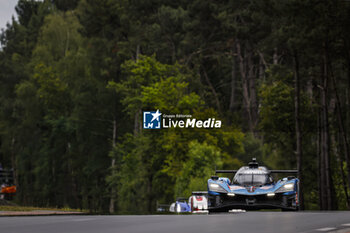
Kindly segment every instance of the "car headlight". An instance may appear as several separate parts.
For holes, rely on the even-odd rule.
[[[228,192],[218,184],[214,183],[209,183],[209,189],[210,191],[219,192],[226,192],[224,193]]]
[[[288,183],[284,185],[275,192],[287,192],[294,191],[294,183]]]

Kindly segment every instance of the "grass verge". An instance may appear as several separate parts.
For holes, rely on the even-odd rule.
[[[47,208],[37,207],[19,206],[11,206],[3,205],[5,206],[0,206],[0,211],[38,211],[43,210],[54,211],[58,211],[75,212],[79,212],[86,213],[89,211],[79,209],[63,208]]]

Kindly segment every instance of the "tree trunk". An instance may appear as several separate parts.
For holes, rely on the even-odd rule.
[[[322,125],[321,120],[322,122],[322,115],[321,117],[322,112],[321,109],[318,109],[318,119],[317,117],[318,123],[318,132],[317,145],[318,165],[318,182],[319,200],[319,204],[320,210],[324,210],[325,208],[325,202],[324,197],[325,199],[324,190],[324,185],[325,175],[323,171],[324,171],[324,164],[323,159],[324,161],[323,153],[321,148],[323,141],[323,133]]]
[[[236,62],[235,57],[236,56],[232,55],[232,61],[231,72],[231,92],[230,99],[229,110],[230,112],[234,112],[235,106],[235,97],[236,79]],[[234,51],[232,51],[232,53],[233,55]]]
[[[334,204],[335,198],[333,188],[332,171],[331,173],[330,154],[329,125],[328,116],[328,49],[326,44],[324,47],[322,81],[323,85],[321,93],[322,114],[323,116],[322,120],[323,128],[323,142],[322,147],[324,159],[325,173],[325,179],[326,205],[326,209],[329,210],[336,208]]]
[[[336,156],[336,160],[337,160],[341,175],[342,181],[343,190],[345,194],[347,207],[349,210],[350,205],[349,200],[348,190],[347,185],[345,173],[343,167],[344,162],[342,157],[339,153],[338,148],[338,146],[334,146],[333,148],[335,156]],[[336,141],[333,134],[331,138],[332,140],[332,144],[336,145]],[[341,136],[339,133],[338,135],[339,139]]]
[[[300,122],[300,113],[299,115],[300,107],[300,85],[299,66],[298,55],[295,51],[294,56],[294,83],[295,87],[294,94],[294,100],[295,110],[294,115],[295,121],[296,143],[296,154],[297,166],[299,181],[300,182],[299,187],[299,197],[300,209],[304,210],[303,191],[303,177],[302,164],[303,158],[302,143],[302,136]]]
[[[254,127],[252,114],[251,109],[251,103],[249,95],[249,86],[248,77],[246,66],[246,60],[243,56],[240,42],[241,41],[237,40],[236,45],[237,49],[237,53],[239,60],[239,67],[242,80],[243,101],[243,107],[245,110],[248,116],[248,125],[250,132],[254,132]]]
[[[350,156],[349,145],[344,125],[344,121],[342,115],[342,108],[336,85],[336,80],[331,68],[331,73],[333,85],[334,92],[335,92],[336,101],[336,106],[337,108],[336,113],[338,121],[338,126],[339,130],[343,143],[345,158],[347,165],[347,180],[349,188],[350,186]],[[348,207],[350,207],[349,202],[350,204],[350,202],[347,191],[346,194]],[[344,173],[343,168],[342,162],[340,168],[342,172],[342,174]]]
[[[148,195],[146,196],[148,196],[148,200],[147,209],[148,213],[152,213],[153,211],[154,204],[153,203],[154,198],[152,194],[153,192],[153,175],[149,175],[148,179],[147,190]]]
[[[111,214],[115,212],[115,202],[116,190],[114,186],[111,189],[111,194],[109,208],[109,213],[111,213]],[[113,128],[112,145],[113,150],[116,145],[116,135],[117,131],[116,120],[115,118],[113,121]],[[115,157],[113,157],[111,163],[112,175],[114,172],[115,164],[116,160]]]
[[[265,71],[266,67],[263,62],[261,57],[259,60],[259,70],[258,74],[259,72],[258,78],[259,76],[259,80],[265,81]]]
[[[140,122],[138,121],[140,121],[139,116],[140,118],[140,113],[138,112],[140,112],[138,109],[135,113],[134,120],[134,136],[138,135],[139,133],[140,126]]]
[[[203,67],[203,73],[206,81],[214,97],[217,109],[220,115],[221,112],[221,108],[220,103],[217,92],[216,93],[215,89],[210,80],[205,69]]]
[[[65,57],[66,56],[69,49],[69,46],[70,36],[68,28],[67,31],[66,44],[63,56]]]
[[[11,163],[13,171],[13,179],[14,185],[16,185],[17,190],[19,187],[19,185],[17,173],[17,165],[15,151],[15,145],[16,141],[14,137],[13,137],[11,141]]]
[[[323,141],[322,146],[324,159],[325,173],[325,179],[326,205],[326,209],[329,210],[331,206],[331,184],[330,180],[331,174],[329,150],[329,134],[328,123],[329,125],[328,118],[327,93],[326,91],[327,87],[327,79],[326,75],[324,75],[322,97],[322,104],[323,112],[322,110],[323,118],[322,117],[323,125]]]
[[[139,59],[140,51],[140,45],[138,44],[136,48],[136,61],[140,60]]]
[[[273,64],[276,65],[278,64],[279,57],[278,54],[278,50],[275,46],[274,50],[273,59]]]
[[[252,132],[254,132],[257,124],[258,122],[257,100],[256,83],[256,72],[254,71],[255,66],[252,57],[252,52],[250,52],[248,58],[248,64],[247,64],[249,68],[248,77],[249,89],[249,93],[250,97],[249,98],[251,109],[250,109],[252,121],[252,126],[253,130]]]

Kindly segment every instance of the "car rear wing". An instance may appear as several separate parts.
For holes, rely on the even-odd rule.
[[[298,172],[298,170],[270,170],[269,169],[270,173],[273,173],[278,174],[276,173],[285,174],[297,174]],[[215,171],[216,175],[218,173],[227,173],[234,174],[239,170],[217,170]]]
[[[192,195],[207,195],[208,193],[208,191],[192,191]]]
[[[285,173],[289,174],[287,173],[292,174],[297,174],[298,172],[298,170],[270,170],[270,173],[274,173],[287,174]]]
[[[234,174],[239,170],[217,170],[215,171],[216,175],[218,173],[231,173],[232,174],[233,173]]]

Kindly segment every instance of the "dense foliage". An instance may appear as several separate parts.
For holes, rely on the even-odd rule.
[[[16,9],[18,18],[12,20],[1,33],[0,70],[0,161],[5,167],[14,169],[15,181],[18,188],[17,202],[26,205],[84,208],[94,212],[147,213],[155,211],[156,203],[169,203],[179,196],[189,196],[192,190],[206,190],[206,179],[218,168],[237,169],[254,157],[271,169],[298,169],[302,182],[303,204],[306,209],[346,209],[350,207],[349,191],[350,179],[350,111],[348,107],[350,103],[350,5],[347,1],[285,0],[180,1],[82,0],[61,0],[49,1],[19,0]],[[189,114],[199,119],[215,118],[222,120],[222,129],[171,128],[160,130],[142,130],[142,111],[160,109],[162,113]]]

